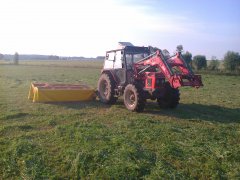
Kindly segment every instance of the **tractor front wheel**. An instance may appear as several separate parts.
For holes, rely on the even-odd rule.
[[[116,103],[117,99],[117,97],[115,97],[115,95],[114,91],[115,87],[116,86],[114,81],[112,77],[110,75],[103,73],[100,77],[98,83],[98,96],[101,102],[108,104],[112,104]]]
[[[124,103],[127,109],[131,111],[141,112],[143,111],[145,106],[146,100],[143,96],[142,88],[137,85],[132,84],[128,84],[125,89],[124,92],[123,99],[124,97]]]
[[[163,109],[170,108],[176,108],[179,103],[180,98],[180,94],[178,89],[175,89],[171,87],[167,82],[165,85],[165,92],[163,97],[157,99],[158,105],[159,103],[160,108],[165,108]]]

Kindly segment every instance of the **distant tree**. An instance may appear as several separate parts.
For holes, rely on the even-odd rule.
[[[19,54],[16,52],[14,55],[13,60],[13,64],[18,65],[19,63]]]
[[[3,60],[4,59],[4,55],[0,53],[0,60]]]
[[[187,63],[190,65],[192,65],[192,55],[189,51],[185,51],[187,52],[182,54],[182,55],[184,59],[186,62]]]
[[[217,57],[216,56],[212,56],[211,59],[212,60],[217,60]]]
[[[197,70],[205,69],[207,67],[207,63],[206,58],[204,55],[197,55],[193,57],[193,67]]]
[[[217,70],[219,68],[220,62],[217,60],[211,60],[207,68],[210,70]]]
[[[240,69],[240,56],[238,52],[229,51],[225,54],[224,59],[224,66],[226,70],[234,71]]]
[[[105,58],[105,56],[97,56],[96,59],[99,60],[104,60]]]
[[[59,60],[59,56],[53,55],[51,55],[47,58],[50,60]]]
[[[178,45],[176,48],[176,50],[180,52],[183,51],[183,45]]]

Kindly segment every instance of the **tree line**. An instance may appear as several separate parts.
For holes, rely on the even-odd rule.
[[[211,62],[210,60],[208,64],[207,61],[207,60],[205,55],[197,55],[192,57],[192,55],[190,52],[186,51],[187,52],[182,54],[182,55],[186,62],[195,70],[208,70],[215,71],[219,70],[220,64],[221,61],[217,60],[216,57],[213,56]],[[224,56],[223,63],[223,67],[225,71],[240,73],[240,56],[238,52],[230,51],[228,51]]]
[[[187,63],[195,70],[200,71],[198,70],[203,70],[218,71],[220,66],[220,62],[222,61],[217,60],[216,57],[213,56],[211,61],[208,63],[205,55],[200,55],[192,56],[192,54],[188,51],[184,52],[186,53],[182,53],[182,55],[186,62]],[[239,75],[240,71],[240,56],[238,52],[230,51],[228,51],[224,56],[223,63],[223,67],[225,71],[238,73]],[[19,62],[19,54],[16,52],[13,56],[13,64],[17,65]],[[60,59],[59,56],[54,55],[50,55],[47,59],[52,60],[58,60]],[[183,50],[183,46],[181,45],[180,44],[177,48],[177,51],[181,51]],[[1,61],[4,57],[4,55],[0,53],[0,59]],[[104,57],[100,56],[97,58],[101,59]],[[159,48],[154,48],[157,49]]]

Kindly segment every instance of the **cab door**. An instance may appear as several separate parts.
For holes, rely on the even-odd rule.
[[[119,50],[120,51],[116,51],[115,55],[114,68],[115,76],[116,76],[118,80],[120,85],[123,85],[126,81],[126,71],[124,67],[122,66],[124,66],[123,55],[123,51]]]
[[[114,67],[115,56],[115,52],[108,52],[106,55],[104,66],[104,69],[113,69]]]

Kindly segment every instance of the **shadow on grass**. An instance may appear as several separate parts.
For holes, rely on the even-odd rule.
[[[155,115],[173,117],[181,119],[185,119],[195,121],[208,121],[212,122],[229,123],[240,123],[240,108],[237,108],[233,109],[219,106],[215,105],[191,104],[181,104],[180,102],[179,106],[175,109],[160,109],[156,103],[152,102],[147,102],[143,114],[151,114]],[[89,108],[99,109],[110,108],[111,106],[112,105],[107,105],[100,102],[101,101],[95,100],[97,101],[76,102],[58,103],[49,103],[54,105],[63,106],[67,108],[68,108],[80,110],[80,109]],[[119,108],[126,109],[122,100],[120,100],[113,106],[117,106],[117,108]]]
[[[80,110],[86,108],[109,108],[112,106],[110,105],[104,104],[97,100],[93,100],[95,101],[90,101],[74,102],[56,102],[46,103],[44,104],[49,104],[58,106],[62,106],[66,108]]]
[[[179,118],[182,119],[186,119],[194,121],[201,120],[213,122],[228,123],[240,123],[240,108],[237,108],[233,109],[219,106],[215,105],[211,105],[195,104],[196,103],[190,104],[179,104],[179,106],[175,109],[161,109],[154,103],[149,102],[146,106],[144,113],[148,114],[161,115]]]
[[[0,114],[0,120],[9,120],[13,119],[24,118],[30,114],[27,113],[13,113],[9,114],[5,114],[1,116]]]

